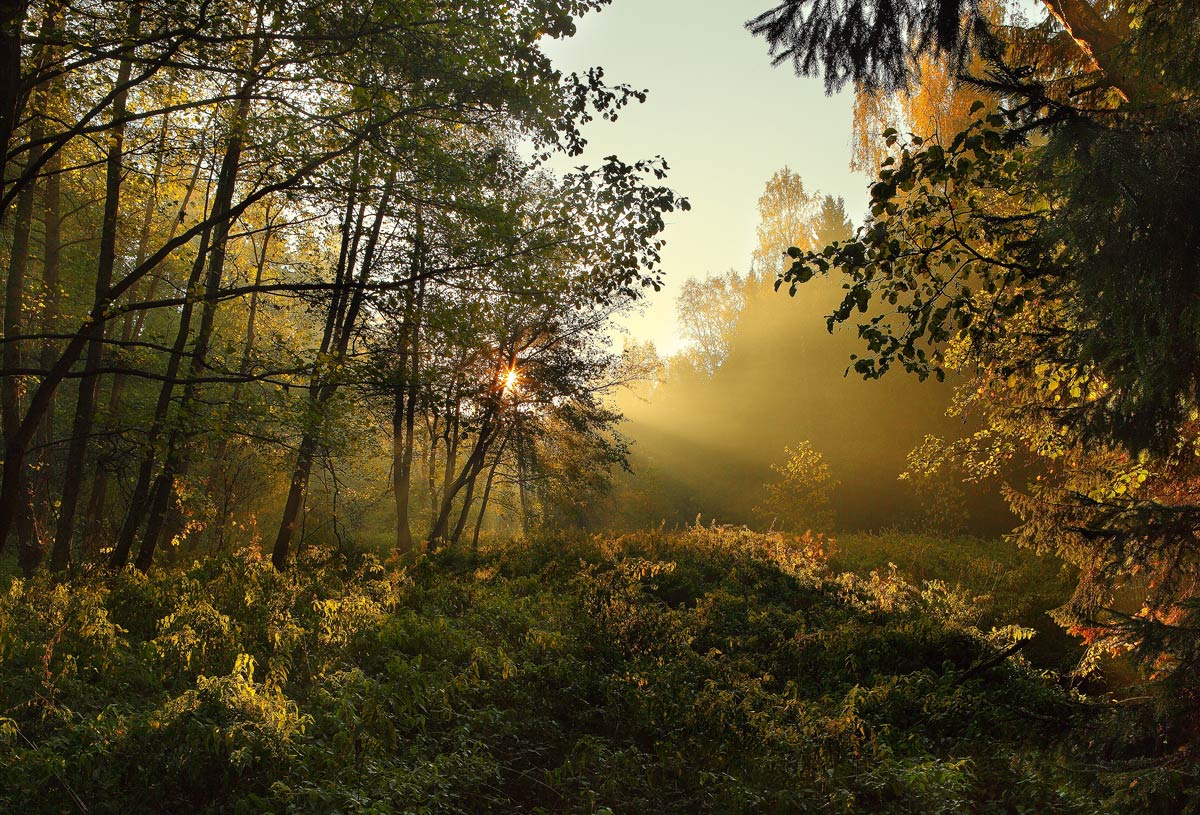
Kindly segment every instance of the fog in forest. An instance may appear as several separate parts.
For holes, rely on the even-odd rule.
[[[619,528],[710,522],[789,528],[803,519],[764,506],[770,482],[780,477],[771,467],[786,465],[788,449],[807,442],[828,467],[827,511],[812,518],[823,531],[901,529],[988,534],[1009,529],[1014,519],[999,499],[996,480],[968,484],[952,471],[931,476],[909,467],[909,456],[929,436],[947,438],[971,432],[967,417],[947,415],[958,381],[952,377],[944,382],[895,373],[869,381],[851,367],[862,345],[852,324],[828,329],[827,320],[847,294],[837,276],[819,276],[799,286],[794,295],[774,284],[790,261],[788,247],[820,248],[849,238],[855,228],[840,199],[807,189],[798,174],[784,167],[763,185],[756,250],[744,269],[686,282],[677,297],[678,322],[688,344],[616,401],[627,420],[620,430],[631,440],[631,471],[616,476],[616,490],[604,513]],[[654,355],[654,349],[634,346],[630,352]]]
[[[695,815],[925,814],[1200,815],[1200,17],[1190,0],[0,0],[0,813],[104,815]]]

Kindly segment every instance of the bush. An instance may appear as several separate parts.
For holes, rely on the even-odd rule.
[[[753,509],[764,526],[795,532],[831,529],[834,521],[831,500],[831,495],[838,485],[832,478],[825,458],[806,441],[794,448],[784,447],[786,459],[783,464],[772,464],[771,468],[778,478],[763,485],[764,495],[760,504]]]

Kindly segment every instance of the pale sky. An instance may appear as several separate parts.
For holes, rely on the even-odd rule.
[[[787,64],[773,69],[764,40],[752,37],[743,27],[744,22],[772,5],[772,0],[615,0],[610,7],[580,19],[575,38],[545,44],[560,69],[570,72],[601,65],[610,84],[623,83],[651,91],[646,103],[627,108],[616,123],[596,120],[586,132],[591,146],[585,156],[563,165],[598,164],[603,157],[615,153],[626,161],[662,155],[672,167],[667,184],[690,199],[692,211],[673,214],[665,235],[664,266],[666,288],[650,295],[643,313],[629,320],[628,327],[634,338],[653,340],[662,354],[679,348],[674,315],[674,298],[683,280],[736,269],[746,271],[754,244],[757,201],[769,176],[786,165],[799,173],[808,189],[844,196],[851,219],[858,220],[866,205],[867,177],[849,171],[852,96],[848,92],[827,99],[819,79],[798,79]]]

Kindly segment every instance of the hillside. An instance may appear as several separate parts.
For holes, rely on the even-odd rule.
[[[1075,715],[1093,705],[1042,675],[1013,651],[1025,634],[1013,627],[981,630],[969,593],[935,580],[916,586],[893,573],[837,574],[828,566],[826,541],[699,526],[682,533],[509,545],[480,554],[446,551],[405,570],[376,560],[308,562],[305,570],[279,573],[254,559],[217,560],[144,576],[131,572],[61,586],[15,580],[0,601],[1,810],[26,812],[447,813],[478,812],[678,813],[693,812],[1067,813],[1141,811],[1126,778],[1097,774],[1096,740],[1105,720],[1091,713],[1086,734],[1075,727]]]

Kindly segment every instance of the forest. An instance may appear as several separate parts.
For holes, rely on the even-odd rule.
[[[655,155],[599,155],[592,144],[657,101],[645,78],[563,68],[560,49],[624,0],[0,0],[0,448],[0,811],[19,813],[934,813],[1200,814],[1200,168],[1200,8],[1188,0],[721,0],[746,12],[719,40],[753,42],[760,65],[848,103],[847,121],[811,121],[812,129],[842,128],[856,191],[814,185],[802,147],[760,184],[753,236],[726,231],[707,240],[752,247],[738,268],[701,270],[673,260],[671,241],[708,200],[676,182],[670,149],[703,121],[679,121]],[[646,313],[669,314],[670,348],[631,327]],[[767,120],[743,128],[738,149],[749,155]]]

